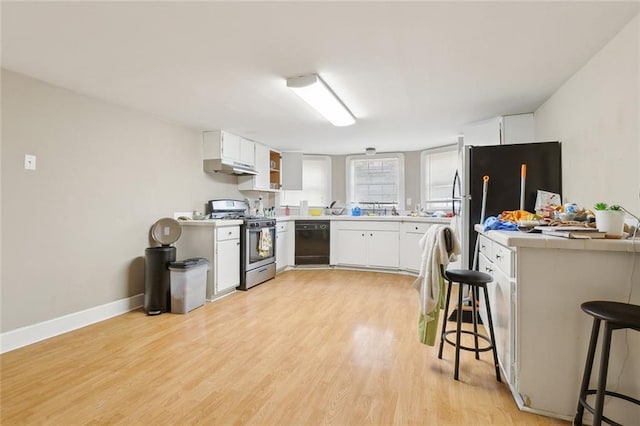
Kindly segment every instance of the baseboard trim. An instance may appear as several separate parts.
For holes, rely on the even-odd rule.
[[[56,318],[32,325],[13,330],[0,334],[0,353],[4,353],[68,332],[90,325],[139,308],[143,305],[144,295],[140,294],[133,296]]]

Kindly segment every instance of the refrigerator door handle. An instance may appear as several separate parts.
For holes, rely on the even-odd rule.
[[[463,197],[461,193],[461,179],[458,170],[456,170],[453,181],[452,186],[452,213],[455,217],[460,214],[460,203],[456,210],[456,201],[459,200],[461,201]],[[456,182],[457,186],[459,197],[456,197]]]

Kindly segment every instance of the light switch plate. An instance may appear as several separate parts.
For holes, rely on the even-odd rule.
[[[27,170],[36,170],[36,156],[34,155],[26,154],[25,157],[24,164],[24,168]]]

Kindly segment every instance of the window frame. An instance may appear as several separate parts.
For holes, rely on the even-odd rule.
[[[457,143],[453,143],[433,148],[422,150],[420,154],[420,206],[424,208],[428,211],[430,211],[427,204],[428,200],[426,197],[426,191],[427,187],[426,180],[427,175],[426,158],[431,155],[446,152],[455,152],[458,157],[459,147]],[[460,168],[459,159],[456,162],[456,170]],[[453,185],[453,175],[451,184]]]
[[[380,159],[393,158],[398,160],[398,210],[405,210],[405,158],[404,154],[400,152],[394,153],[382,153],[373,155],[361,154],[357,154],[347,155],[345,159],[345,195],[347,205],[352,202],[352,162],[355,160],[376,160]]]

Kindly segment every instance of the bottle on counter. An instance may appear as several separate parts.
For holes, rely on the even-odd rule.
[[[290,215],[290,209],[288,205],[286,206],[285,207],[285,215],[288,216]]]

